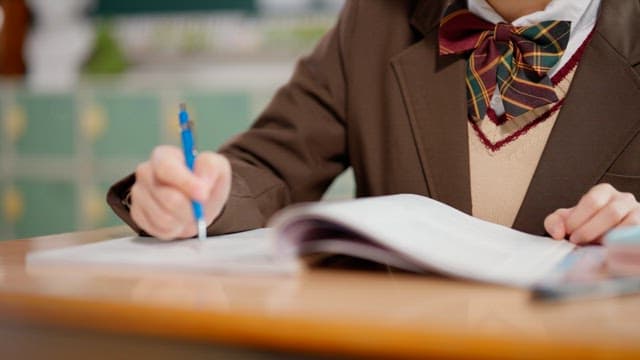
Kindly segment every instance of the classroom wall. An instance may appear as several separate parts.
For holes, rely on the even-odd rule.
[[[135,169],[136,164],[147,158],[152,148],[159,144],[179,144],[176,114],[178,104],[183,101],[187,103],[196,123],[198,147],[202,149],[215,149],[232,136],[247,128],[268,102],[276,89],[288,79],[296,57],[308,51],[322,33],[333,24],[335,13],[314,14],[314,36],[305,33],[305,41],[295,40],[297,45],[287,48],[280,43],[280,55],[264,44],[238,55],[209,49],[195,57],[169,57],[159,63],[151,58],[150,65],[137,58],[134,66],[116,75],[82,75],[72,89],[49,91],[34,88],[24,79],[2,79],[0,86],[0,240],[103,227],[121,224],[105,204],[105,195],[110,184]],[[335,183],[327,196],[331,198],[352,197],[353,181],[349,171]],[[254,32],[260,32],[260,17],[255,15],[249,20],[239,20],[250,25]],[[138,22],[129,19],[119,20],[122,32]],[[278,20],[265,16],[262,20],[272,29],[277,28]],[[290,28],[292,19],[283,19],[284,33]],[[318,32],[319,23],[326,29]]]

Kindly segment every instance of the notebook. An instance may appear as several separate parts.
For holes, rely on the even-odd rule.
[[[201,243],[194,239],[174,242],[163,242],[150,238],[131,237],[72,247],[29,254],[27,258],[28,266],[48,267],[78,265],[107,268],[151,268],[159,270],[176,270],[239,273],[291,274],[300,271],[300,263],[295,259],[304,254],[341,254],[371,260],[417,273],[436,272],[455,277],[519,287],[530,287],[545,277],[575,247],[571,243],[525,233],[475,218],[433,199],[413,194],[401,194],[343,201],[310,203],[291,206],[276,214],[269,223],[269,228],[230,235],[211,237]]]

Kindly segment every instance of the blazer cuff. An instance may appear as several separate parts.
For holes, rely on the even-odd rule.
[[[136,181],[135,174],[130,174],[113,185],[109,190],[107,194],[107,202],[117,216],[121,219],[132,229],[141,236],[150,236],[139,227],[133,220],[130,214],[128,205],[127,203],[131,188]]]
[[[232,192],[225,206],[219,215],[208,227],[207,231],[208,235],[214,235],[244,231],[262,227],[264,226],[265,219],[259,208],[258,204],[254,198],[246,194],[246,185],[243,180],[238,176],[234,176],[232,183]],[[135,182],[135,174],[130,174],[113,185],[109,190],[107,194],[107,202],[116,215],[121,219],[134,231],[141,236],[150,236],[146,232],[139,227],[132,218],[126,201],[130,193],[131,188]]]

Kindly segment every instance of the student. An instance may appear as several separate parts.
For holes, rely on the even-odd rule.
[[[318,200],[339,172],[353,166],[359,197],[399,193],[414,193],[429,196],[478,217],[535,234],[549,233],[555,239],[567,238],[580,244],[598,241],[606,231],[619,226],[640,224],[640,31],[640,3],[636,0],[474,0],[462,1],[428,0],[348,0],[336,26],[323,38],[311,55],[301,60],[288,84],[281,88],[251,129],[221,148],[218,153],[204,152],[198,156],[194,176],[186,169],[180,149],[161,145],[135,172],[112,187],[107,199],[117,214],[134,229],[164,239],[188,238],[197,234],[189,201],[195,199],[204,202],[210,235],[262,227],[275,211],[294,202]]]

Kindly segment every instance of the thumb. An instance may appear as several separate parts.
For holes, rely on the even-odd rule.
[[[209,224],[219,215],[228,199],[230,193],[231,179],[231,167],[229,161],[223,156],[219,154],[210,152],[204,152],[197,156],[194,166],[194,171],[197,177],[201,179],[209,185],[208,194],[205,204],[204,202],[206,222]]]
[[[560,208],[555,211],[546,217],[544,221],[544,225],[545,229],[549,235],[553,238],[557,240],[563,239],[567,236],[566,225],[566,221],[573,209],[574,208]]]
[[[230,172],[230,167],[227,159],[222,155],[212,152],[202,152],[196,157],[194,165],[194,174],[202,181],[206,188],[208,194],[210,194],[215,188],[223,177],[227,176]]]
[[[185,163],[184,158],[180,149],[173,146],[158,146],[153,150],[150,161],[154,177],[160,184],[172,187],[180,191],[189,197],[200,200],[206,198],[208,191],[200,179],[189,170]]]

